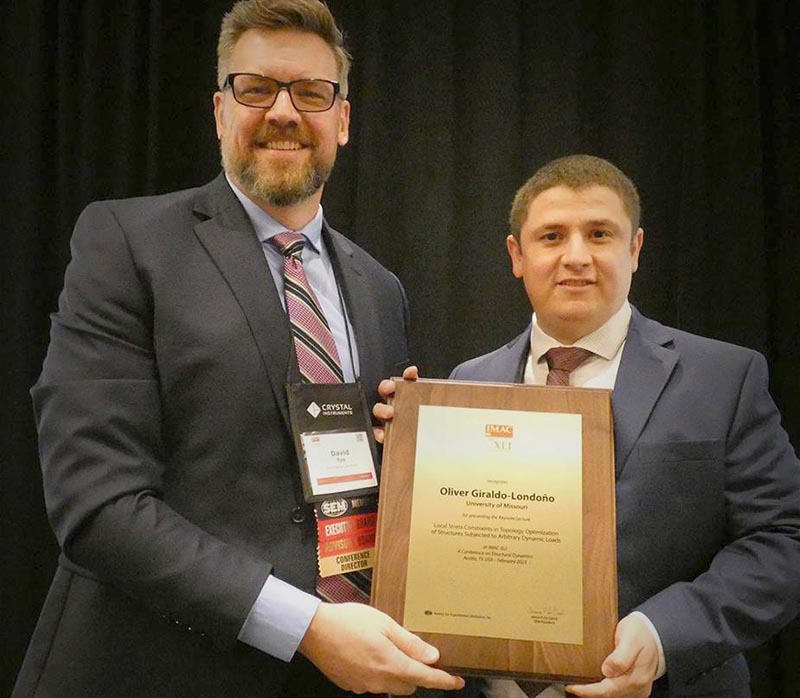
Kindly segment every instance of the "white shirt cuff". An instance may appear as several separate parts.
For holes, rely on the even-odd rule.
[[[289,662],[295,653],[321,601],[316,597],[300,590],[270,575],[267,579],[246,620],[238,636],[239,640],[283,661]]]
[[[658,679],[666,673],[666,661],[664,652],[660,637],[654,625],[646,615],[639,611],[632,611],[629,615],[634,615],[640,618],[645,624],[651,632],[657,645],[658,653],[658,666],[656,674],[654,678]]]

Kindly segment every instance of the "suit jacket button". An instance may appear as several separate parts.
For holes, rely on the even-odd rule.
[[[291,521],[296,524],[304,523],[306,516],[303,508],[298,506],[293,509],[291,515]]]

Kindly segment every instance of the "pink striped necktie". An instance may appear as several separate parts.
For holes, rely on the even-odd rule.
[[[590,357],[594,355],[592,351],[576,347],[554,347],[547,351],[545,355],[549,370],[546,381],[546,385],[557,386],[569,386],[570,382],[570,373],[581,365]]]
[[[302,261],[302,251],[305,245],[305,237],[299,233],[288,231],[274,236],[270,241],[284,254],[284,296],[300,373],[304,381],[312,383],[343,383],[343,372],[332,332],[305,274]],[[364,571],[326,577],[317,576],[316,587],[318,595],[325,600],[336,603],[349,602],[368,603],[371,574],[369,569]]]
[[[284,295],[300,373],[306,382],[319,383],[334,383],[344,381],[340,360],[332,332],[306,276],[302,261],[302,251],[306,241],[302,234],[294,232],[285,232],[272,237],[271,242],[284,254]]]

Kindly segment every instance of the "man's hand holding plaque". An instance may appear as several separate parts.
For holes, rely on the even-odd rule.
[[[328,604],[322,603],[298,649],[338,686],[356,693],[390,693],[396,695],[409,695],[419,687],[449,690],[456,690],[465,686],[462,678],[450,675],[432,666],[440,656],[435,648],[401,627],[390,618],[374,609],[359,603]]]
[[[393,419],[394,415],[394,406],[386,402],[378,402],[373,407],[373,415],[385,425]],[[378,387],[379,394],[384,401],[388,400],[394,395],[396,388],[396,381],[390,378],[382,380]],[[418,367],[413,365],[406,368],[403,372],[403,380],[410,381],[416,381],[419,377]],[[375,438],[378,443],[384,443],[385,435],[385,427],[374,427],[373,429]]]
[[[651,694],[653,682],[659,668],[659,652],[653,632],[648,628],[642,617],[632,613],[621,620],[616,626],[614,651],[606,658],[602,665],[603,680],[592,684],[566,686],[567,691],[581,698],[645,698]]]

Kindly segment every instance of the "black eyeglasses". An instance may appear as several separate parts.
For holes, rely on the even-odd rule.
[[[272,108],[280,91],[285,88],[297,112],[323,112],[329,110],[333,105],[340,88],[337,82],[321,79],[305,79],[283,82],[263,75],[247,73],[232,73],[227,75],[222,89],[230,87],[235,100],[245,106],[257,108]]]

